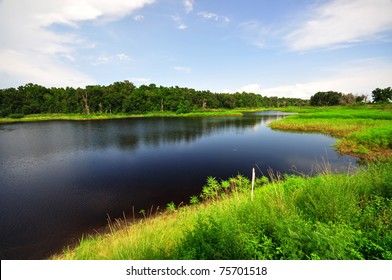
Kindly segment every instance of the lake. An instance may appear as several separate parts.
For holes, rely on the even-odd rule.
[[[137,214],[140,210],[160,206],[163,210],[166,204],[173,201],[177,204],[181,202],[187,203],[191,195],[199,194],[208,176],[226,179],[240,173],[250,178],[252,168],[256,167],[256,176],[267,175],[269,167],[276,172],[314,174],[315,170],[326,159],[334,170],[342,171],[356,164],[355,159],[337,154],[331,145],[335,142],[334,138],[320,134],[291,133],[271,130],[267,125],[271,121],[283,118],[284,113],[270,111],[255,113],[248,113],[241,117],[156,118],[145,118],[91,121],[55,121],[9,124],[0,124],[0,259],[40,259],[45,258],[78,240],[83,233],[91,233],[107,224],[108,215],[113,219],[124,214],[132,218],[132,208]]]

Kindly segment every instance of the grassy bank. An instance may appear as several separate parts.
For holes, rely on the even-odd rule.
[[[263,178],[256,179],[254,199],[250,198],[250,180],[240,176],[223,181],[209,178],[200,196],[191,198],[191,206],[176,208],[172,203],[165,212],[150,210],[147,216],[152,217],[131,223],[127,220],[110,222],[111,233],[105,235],[87,236],[81,240],[78,246],[65,249],[62,254],[53,256],[54,259],[339,259],[392,259],[392,161],[390,156],[391,144],[391,112],[388,108],[354,109],[340,108],[334,109],[306,108],[300,109],[304,113],[288,117],[270,125],[279,129],[321,132],[341,137],[337,147],[342,150],[342,143],[350,143],[367,150],[363,152],[354,150],[353,146],[347,145],[348,152],[365,158],[369,163],[344,174],[332,174],[327,165],[320,168],[320,174],[313,177],[288,175],[272,177],[272,183]]]
[[[215,116],[242,116],[241,110],[208,110],[204,111],[198,111],[181,114],[177,114],[176,112],[151,112],[143,114],[93,114],[89,115],[81,114],[36,114],[23,116],[23,115],[12,117],[4,118],[0,118],[0,123],[32,122],[39,121],[64,120],[80,121],[87,120],[98,120],[115,119],[134,118],[157,117],[192,117]]]
[[[210,177],[202,197],[208,199],[205,203],[184,207],[162,214],[158,214],[156,218],[143,220],[131,225],[118,221],[111,224],[113,230],[110,234],[84,238],[76,248],[68,248],[62,255],[54,256],[53,259],[340,259],[392,259],[392,162],[382,163],[374,163],[352,174],[324,174],[313,177],[286,176],[264,185],[265,180],[261,179],[257,181],[253,202],[250,197],[250,182],[241,176],[220,182]],[[232,190],[230,196],[228,189]]]
[[[392,106],[385,105],[381,106],[361,107],[356,109],[343,107],[333,108],[308,108],[302,109],[302,113],[287,117],[285,119],[271,123],[270,126],[274,129],[310,132],[319,132],[331,135],[339,138],[336,144],[337,151],[354,156],[364,161],[370,161],[382,159],[386,159],[392,156]]]

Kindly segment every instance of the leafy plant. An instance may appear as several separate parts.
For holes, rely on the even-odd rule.
[[[142,209],[139,211],[139,214],[142,214],[145,219],[146,217],[146,210]]]
[[[256,178],[255,181],[255,185],[257,186],[261,186],[269,183],[269,179],[265,176],[261,176],[263,177]]]
[[[174,202],[173,201],[167,204],[167,210],[170,212],[172,212],[176,210],[176,206]]]
[[[221,188],[220,184],[219,183],[215,177],[213,177],[209,176],[208,178],[207,176],[207,182],[205,186],[203,188],[200,197],[205,200],[212,199],[217,197]]]
[[[190,200],[190,204],[193,205],[195,205],[199,203],[199,201],[198,197],[194,195],[195,196],[191,196]]]

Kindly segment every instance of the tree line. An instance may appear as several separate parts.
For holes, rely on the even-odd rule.
[[[310,101],[310,105],[313,106],[326,106],[347,105],[353,104],[355,103],[366,102],[367,98],[368,97],[364,95],[360,95],[354,96],[354,95],[350,93],[348,94],[344,94],[340,92],[330,91],[326,92],[318,92],[312,96],[311,95]]]
[[[297,98],[288,98],[268,97],[252,93],[241,93],[227,94],[196,90],[188,88],[156,86],[155,84],[136,86],[128,81],[114,83],[107,86],[91,85],[84,88],[75,88],[71,87],[61,88],[54,87],[50,88],[31,83],[15,88],[0,89],[0,117],[4,117],[17,114],[21,115],[61,113],[68,114],[74,113],[79,114],[95,114],[99,113],[114,114],[124,113],[129,114],[140,114],[149,112],[166,111],[181,113],[210,109],[258,108],[265,107],[302,106],[307,105],[308,101]]]
[[[65,87],[67,88],[46,87],[31,83],[15,88],[0,89],[0,117],[6,117],[12,115],[47,114],[59,113],[64,114],[95,114],[99,113],[112,114],[141,114],[149,112],[168,111],[175,112],[179,114],[209,109],[224,109],[247,108],[300,106],[310,105],[315,106],[325,106],[346,105],[367,102],[367,96],[348,94],[332,91],[315,93],[309,100],[305,100],[297,98],[287,98],[269,97],[251,93],[216,93],[206,90],[202,91],[183,87],[170,87],[158,86],[154,84],[137,86],[126,80],[122,82],[115,82],[107,86],[91,85],[81,88]],[[392,102],[392,89],[389,87],[384,89],[377,88],[372,91],[373,102]]]
[[[326,106],[345,105],[349,105],[357,103],[367,103],[367,95],[354,95],[351,93],[345,94],[340,92],[330,91],[326,92],[318,92],[312,96],[311,95],[310,102],[310,106]],[[392,101],[392,91],[391,87],[388,87],[384,89],[377,88],[372,91],[372,95],[373,103],[388,103]]]

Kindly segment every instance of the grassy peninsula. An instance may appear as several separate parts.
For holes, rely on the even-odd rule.
[[[329,169],[327,163],[319,168],[319,174],[315,176],[270,174],[270,180],[264,177],[256,179],[254,196],[251,200],[251,182],[241,175],[222,181],[209,177],[200,195],[191,197],[189,206],[176,207],[173,203],[169,203],[166,211],[151,209],[144,213],[145,218],[137,221],[125,219],[109,221],[110,233],[83,237],[77,246],[64,249],[63,253],[52,257],[54,259],[333,259],[392,259],[392,161],[390,156],[392,147],[391,106],[373,108],[295,109],[302,112],[271,124],[272,128],[300,131],[318,131],[339,137],[337,147],[340,151],[358,156],[367,163],[344,174],[333,174]]]
[[[192,117],[215,116],[242,116],[242,111],[240,110],[210,109],[212,110],[194,111],[180,114],[175,112],[169,111],[160,112],[160,111],[144,113],[142,114],[128,114],[124,113],[114,114],[97,113],[88,115],[86,114],[39,114],[21,115],[17,115],[9,117],[0,118],[0,123],[10,123],[25,122],[48,121],[64,120],[71,121],[100,120],[116,119],[135,118],[162,117]]]
[[[297,108],[288,108],[282,110],[296,110],[302,113],[300,113],[272,123],[270,126],[274,129],[293,131],[314,132],[319,132],[331,135],[339,138],[336,144],[336,149],[342,153],[351,155],[356,157],[363,161],[370,161],[387,159],[392,156],[392,106],[388,104],[383,105],[371,105],[351,107],[326,107],[295,109]]]

